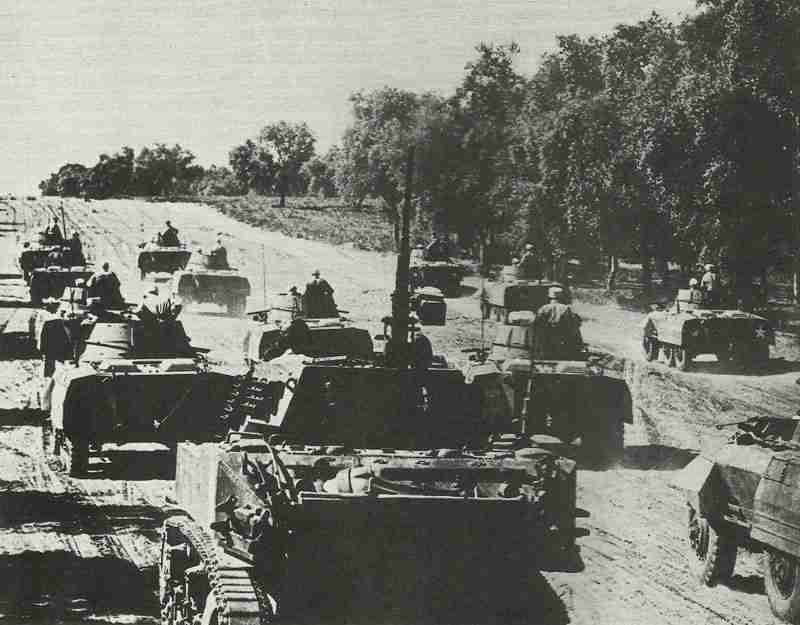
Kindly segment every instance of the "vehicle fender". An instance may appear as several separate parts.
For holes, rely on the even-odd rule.
[[[655,336],[657,336],[660,342],[676,345],[681,345],[683,340],[683,320],[678,318],[668,318],[653,315],[649,320],[652,324]]]
[[[687,503],[701,515],[707,518],[719,518],[724,514],[727,500],[726,490],[715,464],[713,461],[703,456],[697,456],[685,467],[678,474],[674,481],[674,486],[683,491],[686,496]]]
[[[750,536],[761,543],[800,558],[800,452],[792,450],[775,454],[771,459],[760,481],[755,494],[753,524]]]

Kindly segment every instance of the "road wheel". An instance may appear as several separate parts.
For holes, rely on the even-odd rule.
[[[653,336],[644,335],[642,342],[645,358],[649,362],[657,360],[659,356],[660,346],[658,339]]]
[[[771,609],[776,616],[790,623],[797,623],[800,619],[800,563],[797,558],[781,552],[769,551],[764,558],[764,565],[765,587]]]
[[[88,441],[78,438],[73,439],[63,436],[61,447],[61,456],[65,471],[72,477],[81,477],[87,472],[89,461],[89,446]]]
[[[720,532],[708,522],[706,518],[699,514],[689,505],[688,518],[688,531],[689,541],[693,556],[692,563],[692,568],[699,581],[707,586],[715,586],[718,582],[728,580],[732,575],[734,570],[737,552],[737,544],[731,536]]]
[[[692,356],[687,349],[679,346],[673,347],[673,354],[674,366],[681,371],[686,371],[690,369],[692,360]]]

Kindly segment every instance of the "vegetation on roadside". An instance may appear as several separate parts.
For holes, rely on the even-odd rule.
[[[177,193],[281,195],[311,195],[341,198],[326,219],[335,231],[348,227],[348,212],[372,203],[378,208],[369,229],[386,229],[397,240],[397,210],[404,193],[406,156],[414,149],[414,204],[430,228],[455,233],[463,247],[487,251],[486,262],[507,262],[524,241],[532,241],[546,266],[564,269],[566,258],[578,258],[584,266],[608,263],[608,289],[614,289],[621,257],[642,264],[641,283],[649,289],[654,272],[671,260],[689,270],[698,262],[720,262],[736,287],[750,285],[755,275],[765,281],[768,271],[794,269],[796,294],[800,292],[800,101],[795,85],[800,77],[798,50],[800,4],[787,0],[698,0],[699,13],[675,25],[655,14],[636,24],[620,25],[604,37],[558,36],[556,50],[544,55],[534,76],[524,76],[514,68],[519,45],[480,45],[452,95],[409,92],[390,87],[351,95],[352,119],[339,144],[322,157],[315,154],[313,132],[304,124],[274,123],[230,151],[229,168],[198,168],[192,153],[179,146],[144,148],[136,158],[129,147],[113,156],[102,155],[94,167],[68,163],[41,185],[45,193],[107,197],[116,193],[170,195]],[[261,211],[262,202],[244,198],[224,205],[241,214]],[[297,227],[298,234],[338,238],[339,232],[323,235],[316,223]],[[248,219],[269,223],[271,206]]]

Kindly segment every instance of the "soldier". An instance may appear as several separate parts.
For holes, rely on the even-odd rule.
[[[698,281],[696,278],[691,278],[689,282],[689,301],[685,303],[688,305],[684,307],[689,310],[699,308],[705,303],[705,293],[700,289]]]
[[[714,305],[718,303],[719,297],[719,292],[720,288],[718,275],[716,272],[716,266],[713,264],[705,264],[705,272],[701,279],[700,283],[701,287],[705,293],[705,300],[710,305]]]
[[[180,244],[178,236],[178,229],[172,226],[170,220],[167,220],[166,223],[167,228],[160,236],[160,241],[162,246],[178,247]]]
[[[541,267],[538,259],[535,254],[534,247],[531,243],[527,243],[519,261],[518,266],[519,277],[523,279],[540,279],[542,276]]]
[[[446,261],[449,257],[449,245],[445,235],[440,234],[435,235],[434,239],[427,247],[424,253],[424,259],[432,261]]]
[[[68,241],[70,264],[74,266],[85,264],[85,258],[82,249],[82,244],[78,232],[73,232],[72,238]]]
[[[64,240],[58,223],[59,221],[58,217],[54,216],[48,224],[43,232],[47,245],[61,245]]]
[[[62,266],[64,259],[64,255],[60,247],[56,247],[48,253],[47,260],[47,266]]]
[[[293,285],[289,287],[288,292],[291,302],[292,316],[293,318],[302,316],[304,315],[303,306],[303,297],[299,292],[296,286]]]
[[[122,297],[120,289],[121,285],[117,275],[111,270],[108,262],[102,263],[102,270],[92,275],[87,283],[90,298],[99,298],[99,304],[106,308],[124,307],[124,300]]]
[[[583,342],[580,330],[581,318],[564,302],[564,290],[560,287],[551,287],[548,292],[550,302],[542,306],[537,312],[533,323],[534,333],[534,358],[545,359],[567,360],[579,358],[583,350]]]
[[[211,249],[208,260],[208,268],[213,269],[229,269],[229,267],[226,248],[222,244],[221,238],[217,238],[216,246]]]
[[[320,272],[317,268],[312,274],[314,278],[311,282],[307,283],[303,296],[304,310],[307,317],[314,318],[321,318],[336,317],[338,313],[333,297],[334,290],[326,280],[320,277]]]

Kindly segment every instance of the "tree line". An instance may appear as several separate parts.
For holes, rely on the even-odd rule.
[[[116,193],[174,194],[186,192],[228,194],[248,192],[285,195],[309,193],[334,197],[355,206],[373,197],[396,228],[403,194],[405,155],[415,147],[414,206],[435,228],[457,233],[462,244],[486,251],[488,262],[505,262],[527,240],[534,244],[543,261],[558,267],[573,257],[588,265],[606,262],[612,289],[619,258],[641,261],[643,286],[649,287],[652,273],[672,261],[688,269],[698,262],[721,262],[735,284],[750,284],[754,276],[774,269],[797,272],[800,229],[800,95],[795,87],[800,76],[800,6],[792,0],[698,0],[698,12],[675,25],[655,13],[639,23],[620,25],[603,37],[560,36],[555,49],[544,55],[534,75],[523,75],[514,67],[519,45],[479,45],[453,94],[416,93],[390,87],[351,95],[352,118],[339,144],[317,156],[313,132],[304,124],[274,123],[230,151],[229,167],[204,169],[194,164],[194,155],[179,146],[144,148],[136,158],[129,147],[111,157],[103,155],[93,168],[68,163],[41,185],[43,192],[107,197]]]

